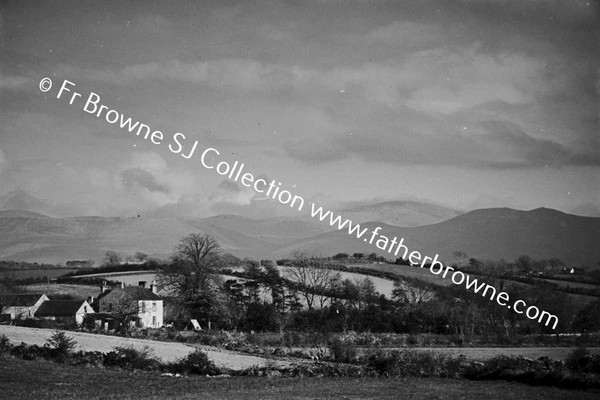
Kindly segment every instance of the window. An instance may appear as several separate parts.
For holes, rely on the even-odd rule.
[[[152,302],[152,311],[155,312],[157,311],[157,304],[156,302]]]
[[[146,313],[146,304],[145,302],[141,302],[141,313]]]
[[[109,303],[108,307],[108,311],[111,312],[113,311],[113,304],[111,303]]]
[[[152,325],[155,326],[157,325],[157,321],[156,316],[153,316],[152,319]]]

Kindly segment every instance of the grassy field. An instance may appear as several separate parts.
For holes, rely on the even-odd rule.
[[[130,372],[119,370],[92,368],[81,368],[42,361],[27,361],[9,358],[0,360],[0,391],[2,399],[146,399],[275,399],[363,399],[464,400],[477,399],[496,400],[526,399],[533,400],[576,399],[598,399],[598,391],[565,390],[552,387],[537,387],[502,381],[474,381],[443,379],[391,379],[369,378],[358,379],[342,378],[323,378],[205,377],[170,377],[148,372]]]
[[[401,265],[385,264],[354,264],[350,267],[357,267],[365,269],[382,271],[392,273],[400,277],[415,278],[434,285],[443,286],[449,286],[453,284],[448,274],[447,279],[443,279],[440,275],[433,275],[428,268],[420,268]],[[573,306],[577,310],[598,299],[598,297],[575,294],[569,294],[570,299],[573,301]],[[523,282],[510,281],[510,283],[517,286],[530,288],[532,286]],[[578,287],[578,283],[571,283],[563,282],[559,284],[565,286],[569,284],[573,287]],[[473,277],[485,282],[487,278],[474,275]],[[595,285],[584,284],[580,284],[579,287],[585,287]],[[548,281],[552,283],[558,283],[558,281]]]
[[[351,264],[350,267],[355,267],[359,268],[392,273],[400,277],[416,278],[435,285],[444,286],[448,286],[452,284],[451,279],[444,279],[440,276],[432,274],[427,268],[420,268],[402,265],[386,264]]]
[[[22,288],[24,292],[35,293],[44,293],[49,296],[56,295],[70,295],[78,298],[85,299],[90,296],[96,296],[102,292],[99,286],[87,285],[63,284],[49,283],[51,284],[36,284],[23,286]]]
[[[242,354],[222,349],[212,349],[199,345],[193,347],[184,343],[156,341],[107,335],[94,334],[79,332],[71,332],[67,334],[77,342],[77,350],[109,352],[118,346],[132,346],[139,349],[147,347],[151,350],[153,355],[164,362],[173,362],[186,356],[197,348],[202,348],[213,362],[220,368],[231,370],[241,370],[256,366],[264,366],[270,363],[274,365],[285,367],[290,364],[285,361],[268,360],[264,358],[246,354]],[[4,335],[13,343],[17,344],[21,342],[43,346],[53,333],[52,329],[45,329],[0,325],[0,336]]]
[[[0,278],[8,277],[16,280],[32,278],[46,278],[53,279],[77,270],[78,269],[72,269],[64,268],[62,269],[36,269],[14,270],[0,270]]]

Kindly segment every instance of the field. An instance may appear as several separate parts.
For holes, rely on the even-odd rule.
[[[290,363],[283,361],[274,361],[254,356],[213,348],[206,348],[200,345],[193,347],[185,344],[173,342],[166,342],[101,335],[77,332],[69,332],[68,335],[73,337],[78,344],[78,350],[108,352],[112,351],[116,346],[132,346],[141,349],[147,346],[152,350],[154,355],[165,362],[172,362],[182,358],[194,351],[196,347],[202,348],[217,367],[232,370],[241,370],[257,365],[262,366],[268,363],[285,366]],[[53,331],[48,329],[29,328],[12,326],[0,325],[0,336],[5,335],[14,343],[24,342],[30,344],[43,345],[46,341],[52,335]]]
[[[415,278],[434,285],[443,286],[448,286],[453,285],[448,274],[446,280],[439,275],[432,274],[429,269],[425,268],[412,267],[403,265],[383,264],[354,264],[350,267],[356,267],[366,269],[392,273],[400,277]],[[599,298],[598,297],[578,294],[569,294],[569,298],[573,301],[573,305],[576,311]],[[579,284],[572,282],[564,282],[549,280],[547,282],[559,284],[562,288],[568,285],[572,287],[599,288],[600,286],[587,284]],[[510,281],[510,283],[519,286],[531,287],[531,285],[522,282]],[[475,275],[475,278],[482,279]],[[485,283],[485,276],[483,280]]]
[[[12,270],[0,270],[0,278],[9,277],[13,279],[19,280],[31,278],[39,278],[37,277],[53,279],[74,271],[77,271],[77,269],[71,269],[65,268],[63,269],[34,269]]]
[[[31,293],[44,293],[49,296],[56,295],[68,295],[83,299],[100,294],[101,290],[99,286],[70,284],[61,284],[52,283],[48,284],[39,284],[27,285],[22,287],[23,291]]]
[[[142,399],[146,400],[163,399],[266,399],[380,399],[445,400],[473,399],[500,400],[525,399],[534,400],[574,399],[589,400],[598,398],[598,391],[565,390],[552,387],[537,387],[502,381],[474,381],[427,378],[384,379],[376,378],[352,379],[348,378],[284,378],[240,377],[217,378],[197,377],[167,377],[157,373],[139,372],[94,368],[81,368],[44,361],[26,361],[14,359],[0,359],[0,390],[3,399]]]
[[[437,275],[432,274],[427,268],[421,268],[402,265],[386,264],[369,264],[351,264],[350,267],[355,267],[359,268],[392,273],[401,277],[416,278],[435,285],[442,286],[448,286],[452,284],[451,279],[444,279]]]

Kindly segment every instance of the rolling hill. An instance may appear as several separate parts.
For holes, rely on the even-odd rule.
[[[106,250],[114,250],[125,256],[139,251],[159,257],[168,257],[179,239],[193,232],[212,234],[226,252],[242,257],[275,259],[289,256],[291,251],[299,249],[316,250],[328,256],[341,252],[376,252],[389,258],[394,256],[342,231],[332,231],[328,224],[309,219],[295,218],[272,218],[257,220],[231,215],[221,215],[202,219],[182,218],[148,218],[90,217],[54,218],[26,211],[0,211],[0,259],[36,262],[62,262],[75,259],[102,259]],[[535,258],[556,257],[573,264],[597,267],[600,260],[600,218],[582,217],[542,208],[529,211],[521,211],[504,208],[474,210],[439,223],[413,227],[401,227],[374,221],[361,224],[370,229],[365,236],[370,237],[370,230],[381,225],[381,236],[402,238],[411,251],[416,249],[425,255],[434,256],[437,252],[443,261],[452,261],[452,251],[461,250],[478,259],[514,259],[523,253]],[[343,214],[346,219],[353,214]]]
[[[597,267],[600,260],[600,218],[584,217],[567,214],[555,210],[543,208],[527,211],[520,211],[507,208],[493,208],[476,210],[437,224],[409,228],[405,228],[374,222],[363,224],[371,230],[378,226],[382,227],[381,234],[390,238],[405,238],[404,243],[410,251],[417,250],[424,254],[431,256],[439,254],[440,258],[449,262],[453,260],[452,253],[456,250],[463,250],[471,257],[496,260],[503,258],[510,261],[523,254],[536,258],[549,258],[556,257],[570,263],[592,267]],[[390,257],[388,253],[351,236],[346,232],[337,231],[321,234],[311,238],[294,242],[277,250],[282,255],[297,249],[313,249],[326,254],[361,252],[369,253],[373,252]]]
[[[390,225],[405,227],[412,227],[432,224],[442,222],[458,216],[462,213],[456,210],[424,202],[408,201],[393,201],[340,210],[340,214],[356,223],[363,223],[371,221],[377,221],[384,222]]]

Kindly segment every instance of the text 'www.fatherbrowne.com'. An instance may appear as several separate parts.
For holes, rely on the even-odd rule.
[[[167,145],[170,152],[189,160],[196,154],[200,154],[200,161],[203,167],[253,190],[264,198],[268,198],[299,211],[303,211],[306,203],[304,198],[285,188],[279,180],[268,180],[247,170],[245,163],[236,160],[232,161],[221,158],[221,152],[212,146],[197,152],[199,140],[192,141],[182,132],[167,134],[160,130],[154,129],[149,125],[126,115],[103,103],[99,94],[90,91],[86,96],[75,90],[76,84],[64,79],[55,97],[73,105],[80,105],[83,111],[97,118],[103,119],[108,123],[119,127],[127,132],[155,145]],[[417,251],[409,251],[404,238],[389,238],[381,233],[382,228],[378,226],[371,230],[361,226],[310,201],[311,207],[310,214],[312,218],[318,219],[341,231],[345,231],[350,235],[394,256],[407,260],[413,265],[418,265],[422,268],[428,267],[432,274],[439,275],[444,279],[450,278],[453,283],[460,286],[464,284],[466,289],[497,302],[500,306],[505,307],[547,326],[551,324],[554,330],[558,324],[558,317],[534,306],[528,306],[524,300],[510,301],[509,293],[499,292],[493,287],[449,266],[444,266],[438,259],[438,253],[433,257],[423,256]],[[39,83],[40,90],[46,94],[52,89],[53,81],[46,76]]]

